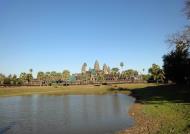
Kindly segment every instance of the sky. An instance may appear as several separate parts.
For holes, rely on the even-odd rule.
[[[185,27],[189,22],[183,12],[184,4],[184,0],[0,0],[0,73],[7,74],[20,74],[20,72],[27,72],[31,68],[33,69],[35,74],[39,71],[58,71],[62,72],[65,69],[69,69],[73,73],[80,72],[82,64],[85,62],[92,68],[96,59],[99,61],[101,66],[105,63],[112,67],[119,67],[120,61],[125,63],[124,69],[132,68],[141,71],[144,67],[146,71],[154,62],[162,67],[162,56],[169,51],[169,46],[166,41],[169,35],[179,31]]]

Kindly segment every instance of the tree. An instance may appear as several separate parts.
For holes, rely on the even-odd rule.
[[[165,74],[167,79],[172,81],[176,83],[188,83],[190,78],[190,61],[189,56],[190,38],[190,27],[187,27],[184,31],[173,34],[168,40],[168,41],[174,48],[167,54],[163,56],[163,60],[164,64],[163,66]]]
[[[29,84],[30,82],[33,78],[32,71],[33,73],[33,69],[29,69],[29,73],[25,75],[25,81],[26,79]]]
[[[0,73],[0,84],[3,84],[5,77],[4,75]]]
[[[62,74],[63,81],[64,79],[66,83],[65,83],[67,86],[67,81],[69,80],[70,76],[70,71],[68,70],[64,70]]]
[[[183,49],[177,46],[175,50],[173,50],[166,55],[163,56],[164,65],[163,66],[165,74],[167,79],[172,81],[176,83],[185,83],[189,81],[190,74],[189,67],[190,69],[188,55],[189,55],[188,50],[188,48]]]
[[[85,74],[87,70],[87,63],[84,63],[82,66],[81,73]]]
[[[58,73],[60,72],[56,73],[56,81],[58,81],[62,80],[63,76],[62,78],[62,73]]]
[[[45,75],[44,72],[38,72],[37,77],[38,81],[39,79],[41,84],[40,87],[45,79]]]
[[[98,77],[97,75],[97,80],[102,83],[105,79],[104,80],[104,75],[101,73],[99,73]]]
[[[6,77],[3,82],[3,84],[8,85],[12,84],[11,83],[11,78],[7,77]]]
[[[22,81],[22,82],[26,82],[27,80],[27,74],[24,72],[22,72],[19,77]]]
[[[68,70],[64,70],[62,74],[63,80],[67,81],[69,79],[70,75],[70,71]]]
[[[26,76],[26,79],[29,84],[30,82],[33,78],[32,74],[30,73],[29,72]]]
[[[56,71],[52,71],[50,74],[50,80],[55,82],[56,80],[56,75],[57,75]]]
[[[32,75],[33,70],[34,69],[29,69],[29,71]]]
[[[108,74],[108,68],[106,64],[104,64],[103,67],[103,74]]]
[[[126,78],[132,82],[134,82],[135,79],[138,75],[138,71],[131,69],[127,69],[129,70],[124,71],[122,77],[125,78]]]
[[[115,67],[116,68],[112,68],[111,73],[111,75],[115,78],[113,79],[117,79],[119,76],[119,68]]]
[[[121,72],[122,72],[124,65],[124,63],[122,62],[120,62]]]
[[[101,69],[100,68],[98,60],[96,60],[94,66],[95,71],[97,72]]]
[[[37,78],[37,79],[43,81],[45,76],[44,72],[40,71],[39,73],[38,71]]]
[[[50,84],[52,83],[50,83],[51,79],[51,72],[47,72],[43,75],[45,75],[45,83],[49,85]]]
[[[190,28],[189,26],[187,27],[181,32],[176,33],[171,35],[167,41],[171,46],[175,46],[173,48],[173,50],[182,51],[189,49],[190,45]]]
[[[18,82],[17,76],[18,75],[14,74],[11,79],[13,85],[17,85],[17,80]]]
[[[142,70],[144,75],[145,69],[143,68]]]
[[[154,80],[154,82],[155,80],[157,84],[160,80],[161,81],[163,82],[165,78],[164,73],[164,72],[160,67],[159,65],[154,64],[153,63],[151,68],[149,68],[149,72],[153,78]]]
[[[124,71],[124,76],[127,78],[131,79],[138,76],[138,71],[131,69],[127,69],[129,70]]]
[[[111,72],[116,74],[117,73],[119,72],[119,68],[115,67],[116,68],[112,68]]]

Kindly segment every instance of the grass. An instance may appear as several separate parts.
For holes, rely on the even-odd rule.
[[[0,88],[0,96],[19,96],[24,95],[41,94],[52,94],[59,95],[76,94],[92,94],[99,93],[97,94],[104,93],[106,90],[106,88],[102,86],[102,87],[85,86],[69,86],[67,87],[22,87]]]
[[[170,134],[168,133],[177,134],[190,134],[190,88],[186,86],[166,85],[162,85],[158,86],[149,87],[141,88],[137,88],[131,91],[131,95],[135,97],[136,97],[137,101],[143,105],[143,113],[150,118],[154,118],[152,119],[157,120],[160,122],[160,126],[159,131],[155,132],[161,134]]]
[[[190,106],[188,105],[183,104],[179,104],[167,102],[160,105],[161,104],[154,105],[156,104],[147,105],[145,104],[143,111],[146,115],[156,120],[159,120],[160,124],[160,127],[158,132],[156,133],[163,134],[167,134],[171,133],[176,134],[186,134],[190,133]]]
[[[117,89],[119,88],[130,89],[147,87],[153,84],[119,84],[117,85],[104,85],[100,86],[86,85],[66,86],[50,87],[12,87],[0,88],[0,96],[19,96],[24,95],[41,94],[58,95],[68,95],[85,94],[98,94],[115,93],[124,93],[129,94],[129,90],[118,91]]]
[[[61,95],[65,95],[88,94],[95,94],[118,93],[122,93],[129,94],[135,97],[137,102],[143,105],[142,113],[146,116],[152,119],[158,120],[160,124],[159,123],[160,129],[156,133],[163,134],[169,133],[176,134],[186,134],[190,133],[190,88],[186,86],[166,85],[144,84],[119,84],[115,85],[95,86],[91,85],[79,86],[57,87],[58,88],[50,87],[22,87],[0,88],[0,96],[14,96],[27,95],[38,94]]]

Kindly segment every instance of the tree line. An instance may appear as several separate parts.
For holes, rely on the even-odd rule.
[[[118,65],[121,67],[116,67],[110,68],[107,64],[103,64],[102,70],[99,63],[96,59],[93,69],[89,68],[88,70],[87,66],[88,67],[87,63],[83,63],[82,67],[81,68],[81,73],[75,74],[71,74],[69,70],[65,70],[62,72],[58,72],[54,71],[48,72],[39,71],[37,74],[37,78],[34,80],[39,80],[37,81],[41,83],[39,84],[42,85],[50,86],[54,84],[64,83],[67,84],[67,82],[76,82],[76,80],[83,81],[91,81],[92,76],[95,80],[95,82],[104,82],[107,80],[111,80],[109,79],[116,81],[123,80],[134,81],[136,77],[137,78],[142,81],[157,82],[163,82],[165,77],[163,71],[158,65],[154,64],[150,67],[149,72],[149,74],[144,74],[140,73],[136,70],[131,69],[123,70],[124,65],[125,66],[123,62],[122,62]],[[12,75],[6,76],[2,74],[0,74],[0,85],[8,85],[15,86],[30,85],[34,82],[33,71],[33,69],[29,69],[29,71],[20,73],[19,77],[15,76],[17,75]],[[144,68],[143,71],[144,73]]]

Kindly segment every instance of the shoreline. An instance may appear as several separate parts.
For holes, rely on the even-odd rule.
[[[144,114],[142,110],[143,110],[144,105],[136,102],[131,106],[131,107],[128,112],[130,116],[134,119],[134,125],[131,127],[118,132],[115,134],[150,134],[157,133],[159,130],[160,126],[160,122],[155,120],[155,119],[149,117]]]

